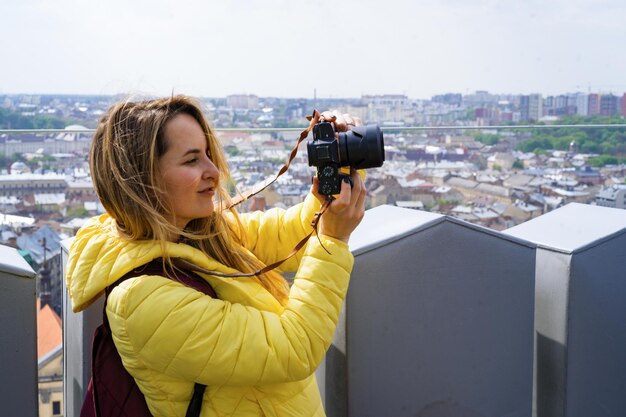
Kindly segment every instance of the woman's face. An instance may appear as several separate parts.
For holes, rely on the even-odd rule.
[[[193,219],[209,216],[214,211],[213,199],[218,185],[219,173],[216,167],[209,158],[207,142],[205,135],[199,123],[190,115],[183,113],[177,115],[167,122],[164,128],[164,136],[167,151],[159,159],[160,171],[168,200],[173,212],[166,216],[172,224],[182,229]]]

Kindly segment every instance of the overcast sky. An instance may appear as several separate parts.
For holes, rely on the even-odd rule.
[[[435,94],[454,92],[468,94],[480,89],[496,93],[531,93],[556,94],[578,91],[626,92],[626,3],[622,0],[310,0],[0,0],[0,93],[72,93],[89,94],[142,93],[160,95],[176,93],[213,97],[242,93],[283,97],[312,97],[316,89],[318,97],[359,97],[363,94],[405,94],[412,98],[429,98]]]

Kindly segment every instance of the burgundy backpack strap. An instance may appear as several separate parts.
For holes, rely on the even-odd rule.
[[[162,258],[156,258],[150,262],[132,270],[123,276],[117,281],[107,288],[107,296],[112,289],[124,280],[142,275],[152,275],[163,276],[183,284],[213,298],[218,298],[216,293],[210,283],[205,280],[194,272],[194,270],[204,271],[192,263],[181,258],[172,258],[172,266],[166,262],[164,266]]]
[[[140,267],[134,269],[106,288],[103,310],[103,323],[95,330],[92,351],[92,375],[80,415],[82,417],[151,417],[144,397],[133,378],[124,367],[113,341],[110,326],[106,312],[106,303],[111,292],[116,286],[128,279],[142,275],[158,275],[170,278],[213,298],[217,298],[215,291],[209,283],[199,276],[186,268],[176,265],[172,268],[163,263],[162,259],[158,258]],[[203,397],[206,385],[196,383],[185,417],[199,417],[201,409]]]
[[[105,301],[103,307],[103,323],[97,327],[94,333],[92,346],[91,375],[84,402],[79,417],[152,417],[143,394],[139,389],[134,379],[124,367],[120,356],[114,344],[109,322],[106,313],[106,303],[111,290],[127,279],[137,275],[137,274],[128,273],[107,288],[105,294]]]

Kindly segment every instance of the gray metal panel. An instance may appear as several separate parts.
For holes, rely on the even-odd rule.
[[[568,311],[569,321],[567,348],[567,379],[566,416],[571,417],[605,417],[626,415],[626,233],[619,236],[572,257],[570,281],[570,294]]]
[[[63,279],[63,325],[64,373],[64,416],[69,417],[78,417],[88,383],[91,376],[90,370],[92,341],[95,328],[102,322],[102,312],[103,302],[101,298],[84,311],[79,313],[73,313],[67,290],[65,279]],[[70,238],[61,242],[63,264],[65,269],[69,249],[74,238]]]
[[[37,275],[23,257],[18,253],[16,249],[6,246],[0,245],[0,270],[12,275],[31,278]]]
[[[2,262],[0,269],[0,351],[0,402],[2,410],[2,415],[34,417],[38,415],[37,338],[36,305],[35,273],[14,248],[0,246],[0,255]]]
[[[437,214],[416,210],[404,209],[399,207],[388,205],[382,205],[366,211],[365,216],[361,223],[351,236],[350,241],[350,247],[352,252],[355,256],[359,254],[383,245],[390,241],[397,240],[419,229],[425,228],[444,220],[445,216]]]
[[[474,229],[453,221],[447,220],[396,239],[391,238],[383,245],[357,256],[347,301],[347,343],[348,415],[353,416],[510,416],[530,416],[532,399],[533,321],[534,313],[534,251],[532,247]],[[385,226],[389,216],[371,220]]]
[[[571,252],[583,249],[589,245],[626,229],[626,210],[615,209],[576,203],[571,203],[563,207],[504,231],[504,233],[534,242],[541,246],[567,252]]]

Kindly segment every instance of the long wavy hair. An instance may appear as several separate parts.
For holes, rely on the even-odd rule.
[[[95,190],[106,211],[115,220],[120,237],[130,240],[155,240],[161,243],[165,259],[169,262],[166,243],[172,235],[186,238],[188,244],[199,249],[221,263],[242,272],[251,272],[265,266],[243,247],[246,234],[235,208],[226,209],[230,202],[230,197],[224,186],[231,177],[224,152],[212,129],[203,114],[201,106],[196,100],[186,96],[177,95],[167,98],[139,101],[126,100],[113,105],[102,118],[95,133],[90,151],[90,168]],[[172,212],[159,171],[159,158],[168,150],[164,134],[165,124],[181,112],[190,115],[197,121],[205,133],[209,156],[220,173],[216,194],[216,209],[208,217],[192,220],[182,232],[167,220],[165,215]],[[257,277],[258,281],[283,305],[287,298],[288,284],[278,272],[271,271]],[[231,213],[234,222],[225,218],[225,213]]]

